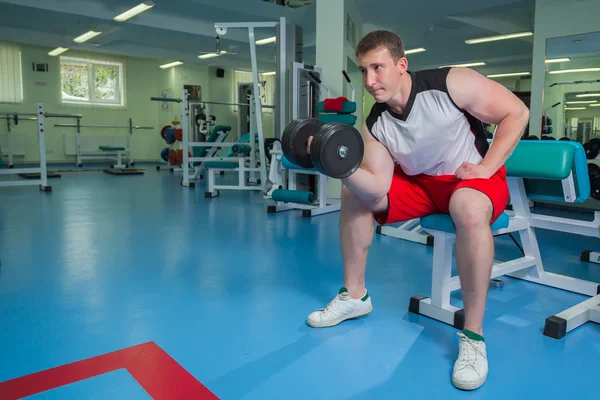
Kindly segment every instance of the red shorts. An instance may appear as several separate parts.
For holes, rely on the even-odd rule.
[[[385,212],[374,214],[375,220],[381,225],[414,219],[437,213],[449,213],[449,205],[452,194],[459,188],[470,188],[475,189],[487,195],[491,200],[493,207],[493,213],[490,225],[503,213],[509,200],[509,192],[506,180],[506,167],[501,167],[490,179],[480,179],[460,180],[454,175],[431,176],[425,175],[408,176],[402,170],[400,166],[396,165],[390,189],[388,193],[389,209]]]

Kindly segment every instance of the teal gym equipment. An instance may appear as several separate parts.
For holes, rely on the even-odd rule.
[[[522,256],[512,260],[494,262],[491,277],[496,283],[501,276],[508,276],[589,296],[585,301],[546,319],[543,334],[558,340],[575,328],[589,321],[600,323],[600,283],[581,280],[545,271],[539,248],[535,229],[546,229],[593,237],[599,237],[600,212],[596,210],[594,221],[584,221],[538,214],[530,210],[531,201],[552,201],[565,205],[588,202],[591,193],[585,150],[580,143],[569,141],[531,141],[521,140],[505,164],[510,195],[510,206],[491,227],[494,236],[515,233],[520,234]],[[435,214],[419,219],[422,229],[433,236],[433,261],[431,293],[430,297],[420,295],[411,297],[409,307],[410,312],[427,316],[461,329],[464,325],[464,311],[450,304],[450,294],[460,288],[459,276],[452,276],[452,261],[455,230],[449,214]]]

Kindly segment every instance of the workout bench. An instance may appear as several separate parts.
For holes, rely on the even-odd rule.
[[[557,339],[564,337],[566,333],[589,321],[600,323],[600,284],[545,271],[540,254],[535,228],[550,229],[589,236],[598,236],[598,221],[575,221],[571,219],[538,215],[531,213],[528,200],[542,197],[566,203],[583,202],[590,197],[590,185],[586,162],[585,151],[580,143],[563,141],[521,141],[506,162],[507,175],[512,211],[505,211],[491,226],[493,236],[516,232],[520,235],[524,256],[504,262],[494,262],[491,279],[504,275],[589,296],[591,298],[567,310],[546,319],[544,335]],[[455,240],[455,229],[449,214],[435,214],[420,219],[420,226],[434,237],[432,282],[431,297],[414,296],[410,299],[409,312],[428,316],[451,325],[458,329],[464,329],[464,311],[450,304],[450,292],[460,289],[459,276],[452,276],[453,245]],[[543,193],[536,189],[544,189]]]

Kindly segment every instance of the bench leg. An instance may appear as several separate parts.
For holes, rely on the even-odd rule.
[[[208,189],[205,193],[205,198],[210,198],[217,197],[219,193],[214,188],[215,174],[215,170],[209,168],[205,171],[208,177],[207,187]]]
[[[123,151],[118,151],[116,152],[117,158],[117,164],[112,165],[112,168],[117,169],[124,169],[125,167],[125,166],[122,162],[123,155]]]
[[[453,256],[453,246],[455,239],[454,234],[430,230],[434,238],[433,269],[432,276],[431,299],[421,295],[411,297],[409,305],[409,312],[427,316],[453,326],[461,331],[464,326],[464,310],[450,305],[451,281],[452,262]]]
[[[588,322],[600,323],[600,286],[598,287],[599,294],[572,307],[560,313],[547,318],[545,324],[544,331],[544,335],[556,339],[561,339],[570,331]]]

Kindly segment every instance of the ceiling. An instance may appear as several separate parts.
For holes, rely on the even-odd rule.
[[[444,65],[483,61],[488,65],[475,68],[484,74],[495,73],[516,72],[514,69],[530,71],[533,47],[533,36],[517,39],[492,42],[468,46],[464,41],[469,39],[523,31],[533,31],[535,0],[477,0],[443,1],[423,0],[412,3],[410,7],[394,7],[399,12],[390,13],[390,1],[354,0],[365,22],[396,31],[402,38],[407,49],[425,47],[427,52],[408,55],[409,67],[413,69],[434,68]]]
[[[250,69],[250,59],[247,29],[230,29],[220,40],[221,48],[238,54],[203,60],[196,58],[200,52],[214,51],[216,42],[215,22],[245,22],[278,21],[281,16],[302,27],[306,63],[314,63],[316,34],[316,1],[294,1],[299,7],[286,7],[275,4],[279,0],[155,0],[155,7],[123,23],[113,21],[114,16],[138,4],[142,0],[0,0],[0,40],[43,46],[49,50],[59,46],[86,51],[157,59],[157,65],[179,59],[187,64],[216,65],[225,68]],[[520,31],[533,31],[535,0],[422,0],[403,8],[398,0],[352,0],[363,20],[365,31],[381,28],[394,30],[400,34],[408,48],[425,47],[427,52],[408,55],[409,67],[413,70],[474,61],[485,61],[487,66],[475,68],[484,74],[511,72],[530,71],[533,46],[533,37],[470,45],[463,43],[466,39]],[[260,71],[275,70],[276,44],[256,46]],[[83,44],[73,43],[73,38],[91,29],[103,31],[101,35]],[[557,55],[566,52],[572,41],[548,47]],[[274,29],[261,29],[256,31],[256,39],[275,35]]]

